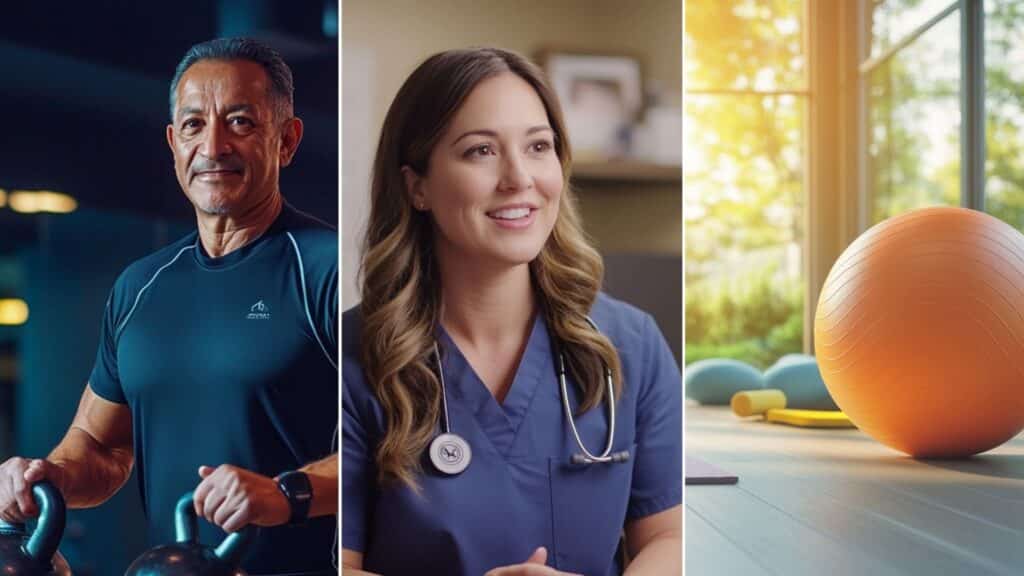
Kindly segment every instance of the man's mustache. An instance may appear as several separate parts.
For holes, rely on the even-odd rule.
[[[244,164],[241,159],[236,156],[226,156],[214,160],[198,157],[192,164],[190,168],[190,175],[193,177],[198,174],[205,172],[227,171],[236,172],[242,172],[244,169]]]

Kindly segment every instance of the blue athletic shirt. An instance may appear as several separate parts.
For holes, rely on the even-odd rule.
[[[261,237],[219,259],[206,255],[196,232],[128,266],[115,282],[103,318],[97,359],[89,381],[93,392],[110,401],[125,404],[131,409],[136,469],[152,545],[174,542],[174,512],[176,500],[199,484],[198,466],[231,464],[272,477],[337,452],[338,396],[337,350],[338,240],[336,229],[285,204],[278,218]],[[337,518],[329,516],[312,519],[304,526],[262,528],[243,565],[250,574],[303,574],[331,570]],[[200,542],[211,545],[221,542],[225,533],[200,519]]]
[[[679,368],[654,320],[645,312],[601,294],[589,314],[615,346],[621,360],[624,391],[616,404],[616,425],[613,452],[629,450],[629,461],[574,466],[571,455],[581,453],[564,414],[550,334],[542,315],[538,314],[509,392],[499,404],[443,329],[438,327],[451,431],[463,437],[471,447],[472,459],[467,469],[457,476],[445,476],[434,469],[428,458],[423,458],[419,494],[403,484],[379,485],[374,457],[388,424],[378,399],[368,385],[360,359],[361,314],[356,307],[342,316],[343,439],[342,458],[342,547],[364,553],[364,569],[390,576],[433,574],[478,576],[495,567],[523,563],[539,545],[548,548],[548,566],[594,576],[622,573],[615,553],[625,523],[681,504],[682,494],[682,387]],[[602,453],[608,429],[607,402],[575,418],[579,433],[590,453]],[[579,406],[579,390],[569,376],[567,387],[574,413]]]

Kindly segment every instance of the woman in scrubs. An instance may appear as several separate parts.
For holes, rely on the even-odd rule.
[[[570,150],[559,104],[537,67],[515,53],[485,48],[440,53],[423,62],[403,84],[386,116],[373,170],[370,217],[363,248],[361,304],[343,314],[343,561],[347,573],[458,575],[572,574],[603,575],[622,573],[620,540],[629,559],[626,574],[681,574],[681,380],[675,360],[650,315],[600,293],[603,267],[599,254],[586,242],[569,185]],[[564,357],[568,398],[580,440],[590,453],[601,454],[608,441],[609,369],[615,400],[614,461],[579,464],[582,451],[565,412],[558,370]],[[445,431],[460,436],[466,445],[444,448],[446,456],[470,462],[464,469],[435,464],[428,455],[432,441]]]

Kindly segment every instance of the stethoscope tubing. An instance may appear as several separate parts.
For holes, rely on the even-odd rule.
[[[575,440],[582,452],[573,456],[572,462],[586,464],[597,462],[612,462],[610,454],[613,446],[615,433],[615,403],[614,390],[611,372],[606,366],[605,372],[608,400],[609,427],[606,444],[603,452],[599,455],[595,455],[588,450],[580,437],[570,405],[566,377],[566,370],[564,356],[559,352],[559,378],[563,407]],[[588,321],[592,322],[588,317]]]
[[[451,433],[446,390],[443,367],[440,352],[436,340],[433,342],[434,353],[438,366],[438,371],[440,383],[442,390],[442,403],[444,420],[443,421],[444,426],[443,431],[446,435]]]
[[[558,357],[558,373],[562,403],[573,436],[582,453],[573,454],[572,459],[573,464],[583,464],[617,462],[622,462],[629,459],[628,450],[612,454],[615,435],[615,397],[612,373],[609,367],[604,366],[606,384],[607,388],[609,424],[606,445],[602,453],[598,455],[591,453],[584,444],[577,429],[569,400],[564,356],[559,350]],[[436,340],[432,346],[437,363],[440,385],[442,390],[443,434],[452,434],[451,430],[447,400],[446,385],[440,351]],[[586,320],[595,331],[601,332],[596,324],[589,316],[585,316]]]

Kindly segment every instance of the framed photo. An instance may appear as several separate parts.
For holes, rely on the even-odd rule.
[[[585,160],[597,160],[623,156],[628,150],[630,128],[644,108],[643,88],[640,62],[631,56],[550,51],[541,54],[541,61],[561,102],[575,157]]]

